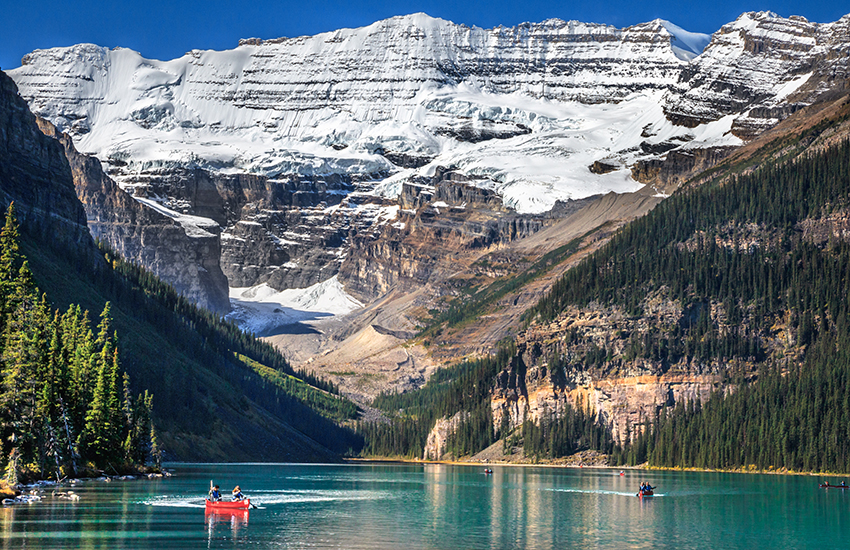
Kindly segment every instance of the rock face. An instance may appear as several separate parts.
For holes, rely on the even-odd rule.
[[[708,169],[724,160],[734,149],[733,147],[710,147],[712,148],[669,151],[664,157],[638,161],[631,168],[632,177],[638,181],[653,185],[657,189],[663,189],[671,192],[677,189],[693,175]]]
[[[38,112],[51,112],[59,128],[75,136],[97,131],[111,112],[131,110],[132,124],[148,128],[189,129],[216,123],[208,117],[210,105],[222,110],[216,124],[222,129],[232,129],[248,122],[260,123],[259,131],[292,136],[308,132],[309,126],[335,112],[351,112],[351,119],[394,120],[400,109],[409,110],[419,106],[416,96],[423,89],[465,83],[479,85],[496,94],[521,93],[560,101],[575,100],[594,104],[623,98],[637,90],[654,89],[664,90],[676,83],[683,66],[700,52],[672,47],[676,38],[669,24],[659,20],[622,29],[602,25],[552,19],[540,23],[490,29],[472,28],[419,14],[388,19],[363,28],[340,30],[309,37],[243,41],[231,52],[193,51],[167,64],[141,59],[136,52],[86,45],[37,51],[27,56],[15,74]],[[432,124],[439,131],[464,137],[463,141],[475,142],[487,137],[489,127],[495,137],[526,134],[529,130],[494,111],[489,118],[467,121],[446,110],[446,101],[427,106],[438,119]],[[124,105],[109,105],[115,83],[106,81],[117,68],[128,65],[136,69],[126,76],[113,75],[131,86],[132,91],[123,90]],[[346,128],[322,138],[342,147],[352,144]],[[58,67],[72,69],[61,76],[52,72]],[[49,85],[56,78],[62,79],[63,87]],[[149,98],[146,106],[138,101],[139,97]],[[79,91],[96,92],[82,97]]]
[[[589,410],[598,417],[601,422],[611,430],[615,440],[621,443],[628,442],[642,431],[645,421],[654,419],[663,406],[672,406],[677,403],[702,402],[708,399],[713,391],[724,388],[724,378],[718,374],[696,375],[667,373],[619,378],[587,379],[582,382],[572,380],[563,385],[553,380],[545,365],[528,369],[520,378],[504,372],[500,377],[501,385],[497,388],[491,401],[494,429],[500,428],[506,416],[509,430],[517,429],[526,420],[545,424],[561,416],[567,408]],[[515,380],[515,386],[511,386],[511,380]]]
[[[38,118],[38,124],[43,133],[62,144],[72,174],[77,196],[84,206],[89,228],[93,236],[106,242],[125,258],[144,266],[156,275],[172,284],[178,292],[211,311],[225,313],[230,310],[227,281],[220,268],[220,239],[217,224],[196,225],[190,231],[176,220],[136,201],[103,173],[100,163],[97,159],[77,152],[70,137],[57,131],[50,122]]]
[[[190,169],[178,168],[153,170],[138,176],[126,187],[138,196],[155,198],[168,209],[187,215],[208,218],[221,234],[221,269],[232,287],[245,287],[266,283],[275,288],[303,288],[328,279],[338,272],[342,254],[340,249],[351,225],[350,208],[339,208],[340,203],[354,188],[348,177],[335,176],[321,177],[292,176],[272,179],[262,175],[221,173],[195,167]]]
[[[19,95],[15,83],[4,73],[0,71],[0,196],[4,209],[14,200],[18,220],[24,230],[43,236],[46,242],[52,242],[59,251],[66,246],[80,251],[93,246],[86,224],[86,214],[76,198],[69,168],[59,143],[38,131],[34,115],[30,112],[26,103]]]
[[[423,460],[433,460],[437,461],[445,459],[447,456],[446,445],[449,438],[456,430],[462,421],[469,417],[469,412],[461,411],[449,418],[442,418],[437,420],[435,425],[429,434],[427,440],[423,453]]]
[[[391,289],[406,292],[422,287],[432,280],[444,280],[474,259],[476,251],[484,251],[532,234],[549,224],[553,220],[541,215],[522,215],[505,209],[499,196],[490,191],[469,184],[468,179],[458,174],[439,173],[427,183],[405,184],[399,197],[400,207],[395,207],[393,221],[382,225],[379,233],[361,233],[352,237],[348,254],[339,271],[349,291],[363,301],[369,301],[386,293]]]
[[[733,113],[744,113],[735,120],[733,130],[739,135],[751,137],[786,117],[805,104],[809,104],[823,95],[829,95],[846,90],[850,71],[850,15],[832,23],[824,24],[812,23],[801,17],[782,18],[770,12],[744,13],[715,33],[704,53],[690,66],[683,70],[675,93],[670,95],[665,103],[665,114],[678,124],[692,126]]]
[[[511,365],[498,375],[491,403],[495,428],[501,427],[504,417],[512,430],[526,420],[549,421],[561,415],[567,406],[589,411],[610,428],[617,442],[628,442],[642,430],[645,422],[653,420],[662,407],[690,401],[705,401],[713,391],[726,389],[729,370],[747,369],[747,364],[702,363],[688,358],[672,364],[664,360],[630,355],[630,345],[644,337],[653,325],[681,323],[693,312],[682,311],[677,302],[668,300],[663,292],[647,298],[649,313],[642,317],[629,317],[617,308],[570,308],[559,320],[543,326],[533,326],[519,336],[517,352]],[[722,308],[711,306],[712,318],[723,320]],[[773,337],[779,342],[788,336],[781,332]]]

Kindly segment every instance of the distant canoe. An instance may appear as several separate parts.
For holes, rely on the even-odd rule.
[[[824,484],[820,484],[819,487],[822,488],[831,488],[846,489],[850,488],[850,485],[831,485],[828,483]]]

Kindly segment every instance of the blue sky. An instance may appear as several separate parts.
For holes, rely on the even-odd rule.
[[[250,0],[243,2],[232,0],[81,0],[77,1],[59,0],[0,0],[0,68],[8,70],[19,66],[21,57],[32,50],[88,42],[110,47],[123,46],[139,51],[145,57],[165,60],[175,58],[192,49],[229,49],[236,46],[239,38],[256,37],[267,39],[288,36],[309,35],[345,27],[360,27],[391,16],[420,12],[456,22],[488,28],[500,25],[511,26],[527,21],[536,22],[550,18],[612,24],[621,27],[658,18],[666,19],[689,31],[711,33],[746,11],[772,10],[782,16],[801,15],[815,22],[831,22],[850,12],[847,1],[717,0],[710,2],[595,0],[539,1],[491,0]]]

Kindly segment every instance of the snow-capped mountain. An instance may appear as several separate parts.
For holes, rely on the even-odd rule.
[[[798,108],[811,102],[820,95],[844,88],[850,66],[850,14],[833,23],[821,24],[810,22],[801,17],[782,18],[771,12],[744,13],[715,33],[705,51],[683,73],[675,92],[665,97],[665,111],[669,118],[683,124],[694,126],[730,113],[739,114],[734,125],[739,135],[753,135],[771,126]]]
[[[484,31],[417,14],[381,21],[367,27],[304,37],[264,41],[244,40],[236,49],[224,52],[193,51],[180,58],[164,62],[145,59],[131,50],[84,45],[33,52],[12,75],[33,110],[73,136],[80,150],[95,155],[114,168],[120,182],[132,186],[132,174],[152,169],[191,165],[212,169],[254,173],[275,177],[281,174],[375,176],[400,172],[399,166],[455,165],[467,172],[492,176],[497,189],[503,190],[507,202],[524,211],[545,211],[559,198],[576,198],[610,190],[625,191],[635,187],[625,173],[581,181],[566,175],[576,160],[569,157],[589,146],[606,148],[624,132],[616,126],[635,119],[678,81],[680,73],[709,37],[690,34],[660,20],[624,29],[556,20]],[[531,195],[516,188],[517,182],[542,188]],[[474,145],[491,137],[503,138],[497,142]],[[509,162],[494,162],[511,151]]]
[[[825,25],[763,12],[745,14],[710,37],[688,32],[662,19],[626,28],[559,20],[490,29],[471,28],[420,14],[391,18],[360,29],[345,29],[313,36],[270,40],[248,39],[229,51],[193,51],[171,61],[150,60],[133,51],[86,45],[33,51],[11,75],[34,112],[72,135],[78,150],[97,156],[114,179],[125,189],[174,213],[210,218],[222,227],[222,268],[234,288],[268,283],[275,288],[306,287],[333,277],[348,253],[348,236],[367,233],[374,224],[394,224],[392,202],[406,184],[428,182],[445,168],[502,197],[503,203],[521,213],[543,213],[558,201],[641,188],[629,169],[637,162],[665,156],[670,150],[734,145],[832,88],[847,75],[850,16]]]

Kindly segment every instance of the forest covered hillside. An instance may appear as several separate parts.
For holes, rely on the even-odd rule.
[[[501,459],[554,459],[587,448],[612,453],[613,462],[699,467],[850,471],[850,400],[847,396],[850,290],[850,106],[846,97],[799,113],[783,127],[709,172],[696,177],[646,215],[621,229],[607,244],[571,269],[526,316],[526,328],[499,354],[487,360],[460,365],[432,378],[421,392],[382,396],[375,403],[397,416],[392,426],[363,425],[369,452],[415,456],[433,453],[436,431],[448,434],[439,445],[441,456],[472,457],[501,439]]]

